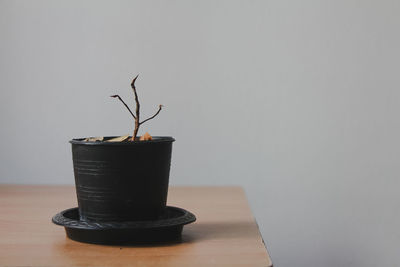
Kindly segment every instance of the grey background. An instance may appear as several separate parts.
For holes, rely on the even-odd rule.
[[[399,147],[399,91],[400,1],[310,1],[301,1],[61,1],[0,1],[0,79],[1,83],[0,110],[0,183],[72,184],[73,178],[69,139],[74,137],[130,134],[133,128],[132,120],[122,105],[107,96],[117,93],[132,104],[133,100],[129,84],[133,75],[140,74],[137,84],[145,116],[153,114],[160,103],[166,107],[157,118],[142,127],[153,135],[170,135],[176,137],[170,183],[177,185],[243,185],[275,265],[277,266],[398,266],[400,241]]]

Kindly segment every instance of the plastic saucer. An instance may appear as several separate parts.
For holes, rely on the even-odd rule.
[[[64,226],[67,235],[70,239],[81,242],[99,244],[111,244],[115,245],[124,244],[152,243],[180,241],[182,231],[184,225],[194,222],[196,218],[194,214],[181,208],[167,206],[163,215],[159,219],[150,221],[135,221],[111,222],[83,221],[79,219],[79,213],[78,208],[73,208],[65,210],[57,214],[52,218],[52,222],[58,225]]]

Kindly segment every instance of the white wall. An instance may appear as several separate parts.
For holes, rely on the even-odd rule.
[[[166,107],[158,117],[143,128],[153,135],[171,135],[175,137],[171,178],[172,184],[213,185],[235,184],[244,186],[266,242],[276,266],[395,266],[399,264],[400,230],[399,133],[400,1],[301,1],[83,1],[0,1],[0,124],[0,183],[73,183],[73,177],[69,138],[102,135],[119,135],[131,133],[133,125],[129,115],[121,104],[107,96],[117,93],[133,103],[129,84],[134,74],[141,73],[137,83],[144,114],[151,115],[162,102]]]

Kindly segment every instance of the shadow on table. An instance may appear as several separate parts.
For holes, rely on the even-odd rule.
[[[140,242],[136,242],[132,244],[110,244],[105,246],[113,247],[127,248],[128,247],[160,247],[175,246],[186,243],[192,243],[209,240],[228,239],[236,239],[253,238],[259,236],[258,232],[250,222],[242,221],[244,222],[234,222],[230,223],[224,222],[205,222],[207,223],[197,222],[190,225],[186,225],[183,229],[182,237],[178,239],[168,241],[146,242],[147,241]],[[67,242],[60,246],[70,245],[70,242],[74,243],[79,246],[86,244],[75,241],[65,237]],[[97,246],[104,246],[99,244],[91,244]]]
[[[193,242],[207,240],[228,239],[253,238],[259,236],[258,230],[249,222],[244,221],[242,222],[234,222],[230,223],[224,222],[203,223],[199,222],[191,225],[185,226],[183,231],[182,238],[182,242]]]

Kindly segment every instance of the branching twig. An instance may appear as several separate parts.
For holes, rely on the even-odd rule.
[[[136,119],[135,115],[134,115],[128,106],[121,98],[119,95],[111,95],[113,96],[109,96],[113,98],[118,98],[125,106],[133,117],[135,119]]]
[[[113,95],[110,97],[117,98],[123,103],[135,120],[135,126],[133,134],[131,138],[131,141],[135,141],[137,139],[137,135],[140,125],[154,118],[159,114],[162,109],[163,105],[159,105],[159,108],[157,112],[152,116],[148,118],[141,122],[140,121],[140,104],[137,93],[135,85],[135,82],[138,77],[138,74],[133,80],[131,84],[134,93],[136,105],[136,115],[133,114],[133,113],[127,105],[120,97],[119,95]]]
[[[157,116],[160,112],[163,106],[164,105],[159,105],[159,108],[157,112],[151,117],[139,123],[140,125],[152,119]]]

